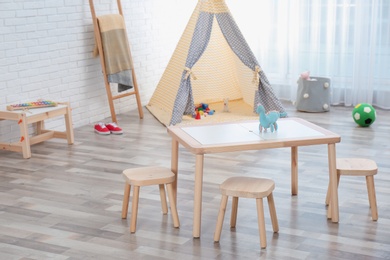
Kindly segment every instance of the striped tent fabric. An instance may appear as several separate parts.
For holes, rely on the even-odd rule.
[[[287,115],[281,103],[274,93],[268,80],[234,20],[224,0],[199,0],[197,5],[169,63],[147,107],[150,112],[164,125],[175,125],[181,122],[184,115],[191,115],[195,113],[195,104],[217,102],[225,99],[234,100],[241,100],[253,107],[255,102],[261,103],[267,111],[275,110],[280,112],[282,117]]]

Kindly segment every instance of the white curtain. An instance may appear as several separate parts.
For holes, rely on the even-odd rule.
[[[297,80],[302,71],[310,71],[310,76],[327,77],[331,78],[331,104],[350,106],[363,102],[369,103],[382,108],[390,109],[390,0],[251,0],[239,1],[227,0],[232,13],[258,59],[279,98],[295,101],[297,89]]]

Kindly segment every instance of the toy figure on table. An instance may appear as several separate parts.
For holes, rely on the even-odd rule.
[[[267,132],[267,129],[270,128],[270,131],[273,132],[278,130],[277,120],[278,120],[280,116],[279,112],[275,111],[271,111],[266,114],[264,108],[260,103],[255,111],[259,114],[259,122],[260,120],[259,128],[259,132],[262,132],[264,128],[264,132]]]

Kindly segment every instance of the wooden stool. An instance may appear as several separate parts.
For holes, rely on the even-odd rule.
[[[142,168],[137,168],[127,169],[123,171],[123,177],[125,178],[126,182],[124,190],[124,196],[122,210],[122,219],[126,219],[128,211],[129,197],[130,195],[131,185],[134,186],[132,203],[132,207],[130,231],[133,234],[136,230],[137,214],[138,210],[139,192],[141,186],[155,185],[159,185],[162,209],[163,214],[167,214],[168,212],[165,189],[164,184],[167,188],[168,194],[174,227],[179,227],[179,220],[173,192],[172,184],[175,180],[175,176],[170,169],[162,167],[144,167]]]
[[[219,243],[227,203],[229,195],[233,197],[230,225],[233,229],[236,225],[238,204],[238,197],[251,198],[256,198],[258,220],[258,225],[260,237],[260,242],[261,248],[266,248],[266,235],[263,202],[262,198],[267,197],[273,229],[274,233],[279,231],[279,229],[275,206],[272,192],[275,186],[274,181],[269,179],[246,177],[231,177],[224,181],[220,186],[220,191],[222,195],[218,218],[214,235],[214,241]]]
[[[341,175],[356,176],[366,176],[366,182],[368,194],[369,203],[371,210],[372,219],[375,221],[378,219],[378,215],[375,190],[374,181],[373,175],[376,175],[378,170],[377,165],[374,160],[359,158],[336,158],[337,177],[338,185],[339,183]],[[328,218],[331,213],[330,204],[329,204],[330,200],[330,192],[328,186],[328,190],[326,198],[326,205],[329,205],[328,212]]]

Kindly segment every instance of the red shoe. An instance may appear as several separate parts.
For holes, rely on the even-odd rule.
[[[107,128],[105,124],[100,122],[101,123],[96,124],[94,127],[94,131],[99,134],[104,135],[108,135],[110,134],[110,130]]]
[[[123,134],[123,132],[121,128],[116,125],[116,123],[110,123],[105,125],[112,134]]]

